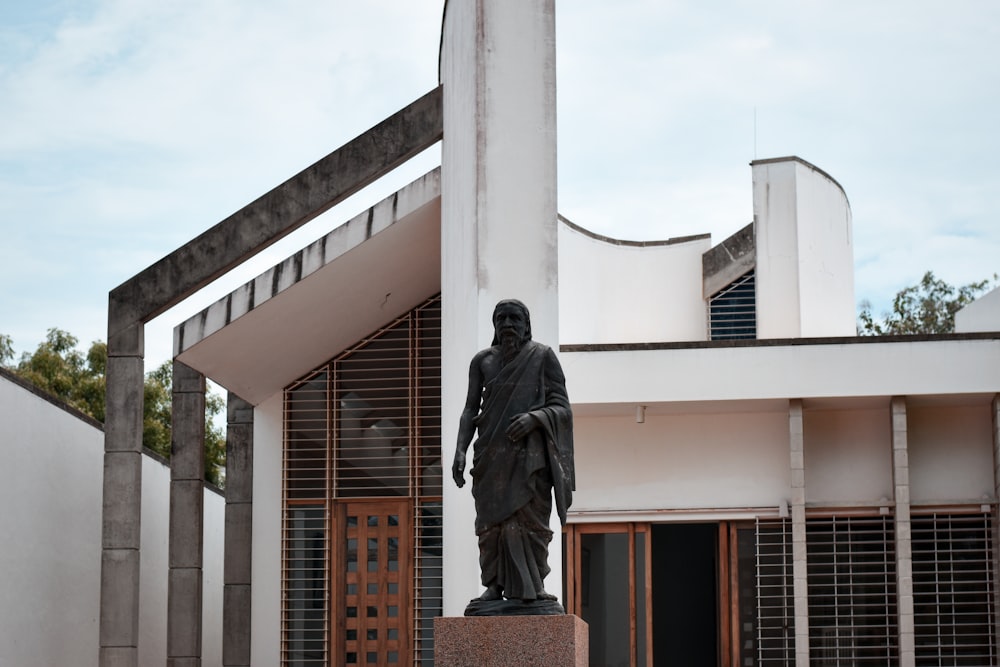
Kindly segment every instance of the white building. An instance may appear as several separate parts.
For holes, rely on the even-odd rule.
[[[830,176],[795,156],[753,162],[752,224],[719,244],[704,235],[641,243],[602,238],[556,216],[553,3],[468,1],[447,3],[442,44],[442,86],[362,137],[380,149],[355,165],[354,141],[111,293],[109,348],[123,366],[115,385],[109,370],[109,421],[118,424],[110,404],[130,392],[125,376],[142,352],[134,333],[149,317],[412,153],[413,147],[384,148],[388,134],[442,142],[442,165],[175,328],[175,361],[195,377],[209,377],[247,404],[249,467],[228,477],[237,497],[228,498],[226,559],[252,553],[235,567],[247,576],[225,576],[233,616],[224,621],[233,665],[432,664],[432,617],[458,614],[480,590],[471,498],[441,476],[450,465],[471,356],[491,340],[490,310],[499,298],[518,297],[530,307],[535,338],[558,347],[574,409],[578,487],[566,530],[564,564],[554,546],[550,590],[563,578],[565,607],[590,623],[592,665],[997,665],[996,536],[1000,336],[995,330],[927,337],[857,338],[855,332],[851,216],[846,194]],[[104,545],[102,653],[106,664],[133,664],[136,638],[116,618],[139,603],[133,591],[110,586],[110,572],[129,571],[129,541]],[[128,503],[128,494],[108,485],[134,436],[116,425],[106,440],[105,524]],[[183,584],[198,567],[177,565],[176,609],[199,614],[198,596]],[[196,660],[179,647],[173,659]]]

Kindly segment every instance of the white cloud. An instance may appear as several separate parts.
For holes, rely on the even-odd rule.
[[[749,160],[796,154],[825,170],[843,185],[853,205],[858,297],[883,300],[928,269],[953,282],[968,282],[1000,271],[1000,168],[996,111],[1000,101],[1000,5],[970,0],[845,0],[835,3],[794,0],[695,2],[691,0],[574,0],[557,3],[560,210],[576,223],[612,237],[642,239],[711,232],[716,242],[748,223],[752,214]],[[24,330],[21,347],[36,345],[50,325],[65,328],[85,339],[103,336],[106,291],[436,85],[442,0],[373,1],[297,0],[291,4],[228,0],[96,0],[68,11],[63,3],[28,3],[0,29],[0,220],[7,243],[0,251],[0,280],[11,286],[32,277],[31,297],[0,291],[0,331]],[[298,235],[282,257],[389,192],[376,189]],[[406,171],[382,188],[398,187],[418,174]]]

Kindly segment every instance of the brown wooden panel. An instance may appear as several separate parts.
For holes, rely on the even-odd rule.
[[[335,606],[335,625],[343,629],[331,664],[344,666],[367,664],[389,667],[407,664],[411,662],[410,645],[412,569],[411,558],[411,509],[409,499],[338,503],[343,519],[342,562],[344,585],[340,603]]]

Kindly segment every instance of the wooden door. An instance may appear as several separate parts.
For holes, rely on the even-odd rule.
[[[331,661],[333,665],[373,665],[384,667],[409,664],[411,660],[410,635],[410,614],[412,581],[411,548],[411,510],[409,500],[387,500],[337,503],[335,515],[334,570],[334,649]]]

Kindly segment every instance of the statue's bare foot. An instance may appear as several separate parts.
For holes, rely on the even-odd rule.
[[[538,593],[537,600],[557,601],[557,597],[554,595],[546,592],[543,590]]]
[[[480,601],[494,601],[502,599],[502,589],[495,586],[490,586],[486,590],[479,598]]]

